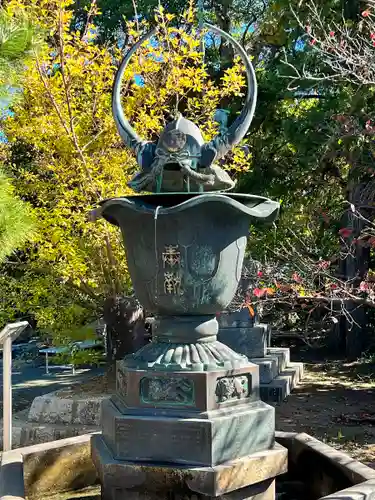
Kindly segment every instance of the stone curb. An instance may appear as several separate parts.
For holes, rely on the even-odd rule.
[[[288,449],[289,456],[289,460],[293,462],[297,461],[302,454],[308,452],[319,455],[330,462],[340,470],[350,482],[354,483],[354,485],[344,489],[319,498],[319,500],[375,500],[375,470],[353,459],[346,454],[337,450],[305,433],[297,433],[276,431],[276,441]]]
[[[13,451],[4,452],[1,457],[0,476],[0,500],[23,500],[25,497],[23,456],[18,450],[11,450]]]
[[[55,493],[64,491],[73,484],[76,488],[86,486],[91,486],[97,482],[97,475],[90,457],[90,443],[93,433],[60,440],[39,444],[10,451],[3,452],[0,469],[0,500],[24,500],[44,493],[51,492],[51,487],[55,487]],[[67,460],[71,463],[64,469],[69,473],[67,485],[57,483],[56,478],[52,477],[52,483],[43,490],[43,474],[46,470],[46,463],[50,465],[60,459]],[[74,466],[78,459],[79,466],[86,465],[89,469],[88,474],[84,475],[80,467]],[[33,492],[31,481],[35,480],[39,481],[37,491]],[[59,472],[62,483],[64,479],[64,475]],[[88,484],[80,485],[83,480]],[[83,452],[86,457],[81,457]]]
[[[87,453],[93,433],[53,442],[40,444],[2,453],[0,472],[0,500],[24,500],[26,492],[24,482],[24,467],[29,467],[29,472],[25,474],[25,483],[27,484],[33,476],[33,467],[42,469],[47,460],[58,461],[60,457],[68,457],[83,450]],[[329,446],[306,434],[290,433],[277,431],[276,436],[277,441],[289,450],[291,459],[298,459],[302,452],[307,450],[315,454],[319,454],[329,460],[341,470],[354,485],[332,494],[320,498],[320,500],[375,500],[375,470],[352,459],[344,453],[335,450]],[[80,479],[81,471],[73,466],[69,481]],[[89,476],[92,485],[96,480],[95,469],[91,461]],[[55,492],[63,491],[61,485],[56,485]],[[65,487],[71,486],[70,482]],[[90,486],[87,482],[84,486]]]
[[[370,480],[346,489],[329,495],[322,498],[318,500],[375,500],[375,480]]]
[[[337,450],[305,433],[287,433],[276,431],[276,439],[280,444],[288,449],[289,453],[289,458],[292,462],[297,463],[299,458],[303,452],[313,452],[323,457],[339,468],[348,479],[354,484],[360,483],[364,481],[375,480],[375,470],[353,459],[346,454]]]

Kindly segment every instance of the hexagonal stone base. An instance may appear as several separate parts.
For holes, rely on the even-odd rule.
[[[103,403],[102,410],[102,426],[104,438],[116,459],[133,461],[155,461],[167,463],[186,464],[200,466],[212,466],[257,452],[273,448],[275,441],[275,425],[274,408],[260,401],[236,406],[203,414],[197,413],[195,418],[184,418],[172,416],[166,411],[165,416],[144,414],[140,411],[138,415],[121,413],[112,401],[108,400]]]
[[[158,464],[152,463],[138,463],[115,460],[101,435],[94,435],[91,441],[91,448],[92,458],[98,473],[102,486],[102,497],[106,500],[119,500],[131,498],[154,500],[170,498],[172,493],[174,498],[188,499],[192,500],[214,498],[265,500],[274,500],[275,496],[274,487],[274,477],[287,471],[287,450],[281,446],[276,444],[272,449],[256,453],[213,467],[199,467]]]
[[[205,372],[176,371],[166,372],[155,370],[147,370],[129,369],[122,361],[118,361],[116,371],[116,395],[118,400],[115,404],[123,413],[144,414],[150,413],[154,415],[159,413],[164,414],[167,410],[175,416],[195,416],[200,413],[225,408],[230,405],[251,403],[259,400],[259,369],[257,365],[247,362],[245,366],[236,369]]]

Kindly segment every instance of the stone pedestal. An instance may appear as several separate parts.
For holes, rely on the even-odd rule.
[[[286,471],[287,450],[275,444],[275,423],[274,408],[261,401],[259,395],[259,366],[216,340],[217,322],[213,320],[190,332],[181,330],[172,337],[159,329],[153,332],[153,342],[117,363],[117,381],[116,394],[102,404],[102,435],[93,437],[92,456],[101,477],[104,500],[118,500],[143,497],[148,500],[165,498],[222,497],[244,499],[275,500],[274,477]],[[179,324],[188,323],[186,317]],[[189,336],[194,342],[186,343]]]
[[[102,500],[145,499],[152,499],[159,500],[173,497],[177,499],[222,498],[237,500],[253,499],[260,500],[275,500],[275,476],[287,472],[287,450],[276,443],[272,449],[250,455],[212,467],[177,466],[172,464],[122,461],[114,459],[111,451],[102,436],[96,434],[92,439],[92,457],[99,474],[102,486]]]

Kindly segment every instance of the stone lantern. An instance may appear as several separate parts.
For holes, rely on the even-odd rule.
[[[209,29],[230,42],[245,65],[248,83],[248,91],[243,110],[235,122],[206,144],[198,127],[181,115],[167,125],[156,143],[145,142],[138,136],[124,116],[120,101],[121,82],[131,56],[153,32],[140,39],[126,55],[117,74],[113,94],[113,112],[119,133],[127,146],[135,151],[140,170],[129,183],[136,192],[147,191],[152,193],[110,199],[102,202],[95,215],[119,227],[123,235],[129,270],[136,296],[147,310],[155,315],[151,342],[116,364],[117,393],[102,405],[102,434],[92,438],[92,455],[102,483],[102,496],[104,500],[136,499],[228,497],[268,500],[275,498],[275,476],[286,471],[286,450],[276,444],[274,408],[259,399],[259,367],[217,340],[218,324],[215,315],[231,302],[240,280],[249,226],[252,221],[269,223],[277,219],[279,204],[264,197],[228,192],[234,185],[228,174],[215,163],[243,138],[251,124],[256,102],[256,79],[250,60],[241,46],[230,36],[216,27],[207,25]]]

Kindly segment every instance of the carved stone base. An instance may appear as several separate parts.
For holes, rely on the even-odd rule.
[[[98,472],[102,487],[102,498],[106,500],[121,500],[125,499],[146,500],[175,499],[175,500],[223,498],[230,500],[275,500],[275,476],[287,472],[287,450],[279,445],[275,445],[272,449],[254,454],[213,467],[198,467],[145,463],[139,464],[114,459],[102,436],[94,435],[91,442],[92,458]]]
[[[165,416],[159,415],[145,414],[140,411],[136,414],[122,414],[112,401],[108,400],[102,403],[102,422],[103,436],[116,459],[133,461],[152,461],[168,463],[187,464],[198,466],[212,466],[254,453],[272,448],[275,442],[274,437],[275,431],[274,408],[260,401],[248,404],[233,406],[226,409],[213,411],[202,415],[197,411],[195,418],[183,418],[179,416],[172,416],[166,411]]]
[[[206,372],[168,372],[153,370],[145,370],[129,369],[124,361],[118,361],[116,371],[116,395],[114,399],[116,406],[124,413],[137,415],[141,414],[164,415],[168,412],[169,416],[196,417],[198,413],[202,413],[225,408],[235,405],[254,402],[259,400],[259,369],[257,365],[248,362],[244,367],[230,370],[221,370]]]
[[[227,370],[239,368],[248,365],[248,359],[243,355],[237,353],[226,345],[216,340],[207,342],[186,343],[172,342],[168,343],[164,342],[151,342],[136,352],[125,357],[124,363],[127,368],[134,369],[149,369],[163,371],[202,371]]]

